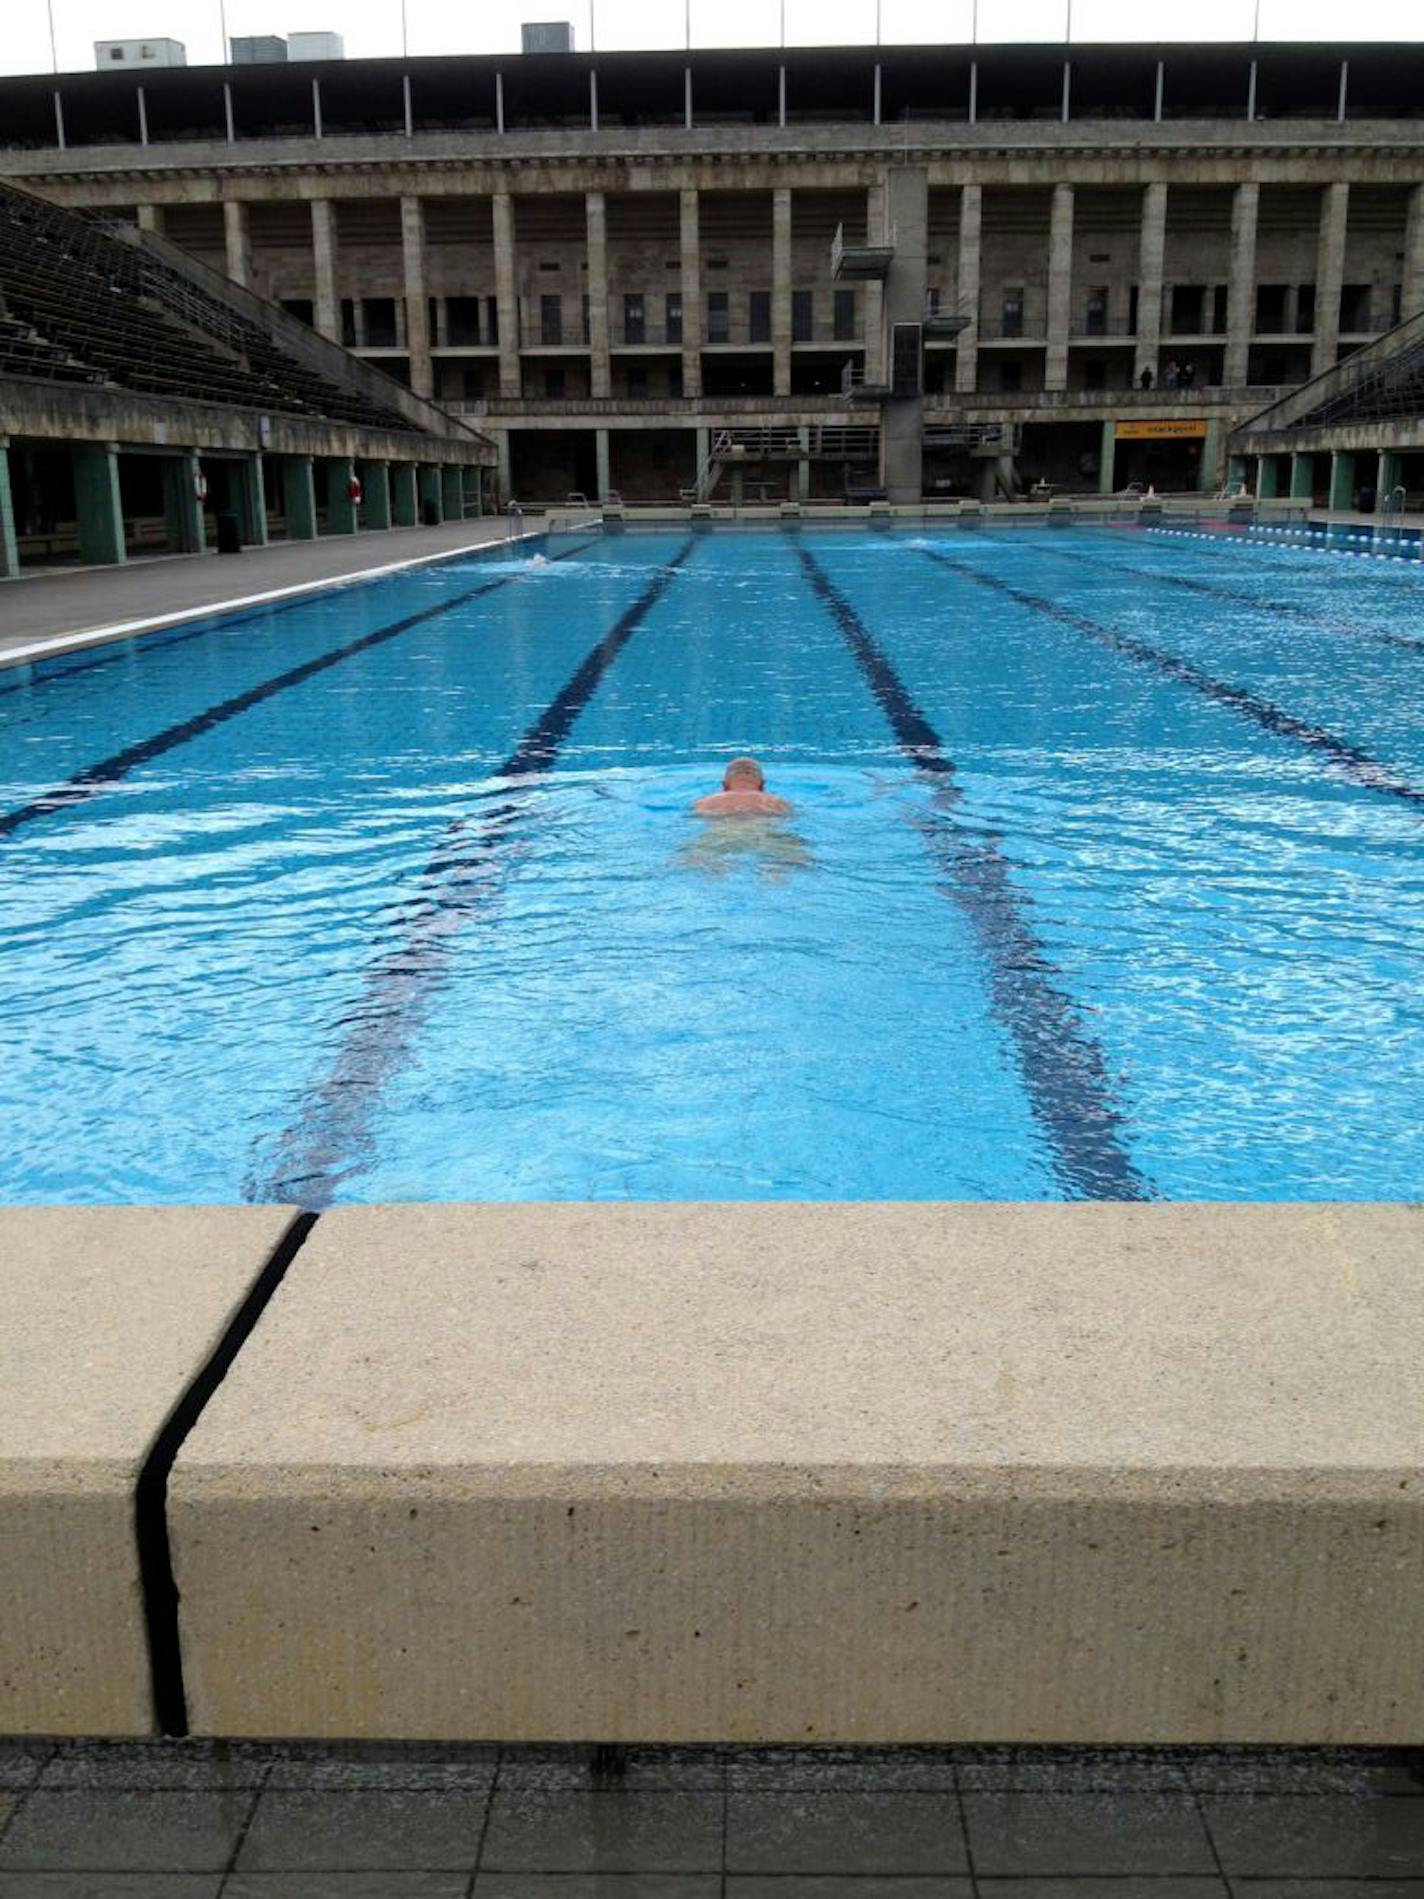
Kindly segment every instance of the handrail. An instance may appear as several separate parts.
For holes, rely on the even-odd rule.
[[[1407,490],[1403,484],[1396,484],[1386,495],[1380,511],[1382,527],[1387,531],[1392,520],[1397,524],[1401,521],[1408,501]]]
[[[506,543],[511,544],[522,537],[524,532],[524,510],[516,500],[511,499],[507,508],[508,523],[506,533]],[[518,533],[515,530],[516,519],[518,523]]]

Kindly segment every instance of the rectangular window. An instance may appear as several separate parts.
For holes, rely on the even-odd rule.
[[[1259,334],[1275,335],[1284,333],[1287,329],[1286,310],[1287,285],[1260,283],[1256,287],[1255,332]]]
[[[489,345],[496,346],[499,341],[498,301],[496,297],[491,296],[486,299],[486,337]]]
[[[1000,389],[1005,392],[1019,392],[1022,387],[1022,364],[1012,360],[1005,360],[1000,363],[999,373],[1000,377]]]
[[[925,313],[928,318],[938,315],[940,311],[941,293],[937,287],[930,287],[926,290]]]
[[[754,343],[764,343],[771,340],[771,297],[768,291],[751,291],[749,295],[749,317],[748,340]]]
[[[681,399],[684,393],[683,368],[681,361],[674,361],[669,369],[668,382],[669,386],[668,391],[670,397]]]
[[[545,294],[540,296],[540,341],[546,345],[560,345],[563,340],[562,317],[562,297],[557,294]]]
[[[813,340],[814,330],[814,293],[809,290],[794,290],[792,294],[792,341],[797,342],[807,342]]]
[[[668,343],[681,343],[683,339],[683,309],[681,293],[669,293],[666,297],[666,339]]]
[[[627,380],[628,394],[630,398],[646,398],[648,394],[648,372],[646,366],[635,364],[629,367]]]
[[[450,346],[459,347],[477,346],[480,342],[480,300],[474,297],[451,297],[446,299],[446,341]]]
[[[1367,332],[1371,329],[1371,286],[1367,284],[1347,284],[1342,286],[1340,303],[1339,330],[1346,334],[1357,334]]]
[[[1129,302],[1128,335],[1136,337],[1138,331],[1139,307],[1139,287],[1137,283],[1130,285]]]
[[[1002,336],[1007,337],[1021,337],[1024,332],[1024,292],[1022,287],[1004,288],[1002,299]]]
[[[1222,283],[1214,287],[1212,298],[1212,320],[1211,333],[1218,335],[1225,335],[1227,331],[1228,317],[1228,285]]]
[[[365,334],[366,348],[394,348],[398,346],[396,304],[394,298],[368,298],[364,300]]]
[[[283,299],[280,306],[287,314],[309,326],[313,324],[313,302],[307,299]]]
[[[729,298],[727,292],[708,292],[707,303],[707,342],[711,344],[726,343],[729,339]]]
[[[1312,334],[1315,328],[1315,314],[1316,286],[1312,283],[1298,286],[1297,291],[1296,318],[1295,330],[1297,334],[1306,335]]]
[[[566,392],[566,373],[563,365],[552,365],[545,368],[545,394],[548,399],[563,399]]]
[[[645,326],[644,297],[640,294],[624,294],[624,343],[629,344],[641,344],[646,341]]]
[[[1198,284],[1178,284],[1173,286],[1171,297],[1171,334],[1176,335],[1198,335],[1203,333],[1205,287]]]
[[[1085,333],[1090,336],[1102,336],[1107,334],[1108,324],[1109,290],[1106,285],[1090,286],[1087,292]],[[1104,386],[1100,384],[1087,386]]]
[[[854,340],[856,335],[855,312],[855,291],[850,289],[838,289],[833,292],[833,339],[839,341]]]
[[[342,299],[340,304],[341,338],[343,345],[348,348],[357,346],[358,341],[356,325],[355,303],[353,299]]]
[[[1084,363],[1084,389],[1088,391],[1100,391],[1107,387],[1106,363],[1101,359],[1090,359]]]

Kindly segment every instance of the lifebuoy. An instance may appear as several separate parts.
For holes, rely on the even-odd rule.
[[[193,476],[193,492],[196,499],[200,502],[206,500],[208,493],[208,484],[205,476],[200,469],[195,469]]]
[[[348,480],[348,498],[357,505],[361,503],[363,494],[362,485],[358,476],[353,473]]]

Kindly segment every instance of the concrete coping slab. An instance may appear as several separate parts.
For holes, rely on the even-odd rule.
[[[634,1741],[1389,1741],[1416,1738],[1424,1715],[1424,1210],[1404,1206],[602,1205],[353,1208],[325,1215],[176,1460],[169,1506],[190,1704],[197,1731],[229,1734]]]
[[[287,1208],[95,1208],[7,1208],[0,1214],[0,1628],[0,1734],[137,1735],[155,1730],[133,1510],[137,1475],[169,1412],[205,1361],[293,1219]]]

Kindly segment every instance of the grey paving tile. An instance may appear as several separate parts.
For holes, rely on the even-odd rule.
[[[1118,1748],[1109,1749],[1005,1747],[958,1751],[955,1758],[961,1789],[968,1791],[1070,1792],[1104,1790],[1147,1790],[1185,1792],[1187,1784],[1180,1756],[1165,1750]]]
[[[1411,1797],[1385,1797],[1244,1795],[1203,1797],[1202,1807],[1228,1876],[1267,1875],[1424,1877],[1424,1801]]]
[[[22,1789],[34,1783],[54,1750],[53,1743],[30,1743],[22,1741],[0,1742],[0,1789],[9,1790]]]
[[[635,1747],[625,1750],[623,1770],[610,1785],[631,1790],[720,1791],[726,1774],[721,1752],[714,1748]],[[535,1748],[505,1748],[500,1761],[501,1790],[540,1789],[594,1790],[591,1772],[592,1749],[583,1747]]]
[[[1191,1786],[1202,1793],[1278,1793],[1282,1794],[1379,1793],[1424,1794],[1424,1756],[1419,1750],[1369,1749],[1244,1748],[1240,1749],[1204,1749],[1184,1756],[1185,1773]]]
[[[947,1793],[800,1792],[732,1794],[728,1802],[727,1865],[729,1872],[756,1873],[920,1875],[967,1872],[967,1860],[957,1798]]]
[[[965,1794],[964,1809],[977,1874],[1033,1875],[1214,1874],[1216,1867],[1207,1835],[1191,1798],[1166,1794],[1129,1792],[1089,1794]]]
[[[329,1792],[294,1791],[266,1792],[261,1796],[236,1864],[238,1871],[412,1871],[473,1870],[488,1801],[484,1792],[398,1792],[366,1790]]]
[[[0,1874],[0,1899],[218,1899],[222,1883],[222,1874],[65,1872]]]
[[[803,1876],[748,1875],[728,1878],[726,1890],[727,1899],[973,1899],[973,1883],[968,1877],[898,1877],[817,1875]]]
[[[494,1780],[499,1748],[452,1748],[391,1745],[286,1749],[274,1758],[266,1784],[269,1791],[353,1791],[357,1790],[431,1792],[450,1791],[487,1792]]]
[[[719,1874],[547,1874],[481,1873],[475,1887],[475,1899],[720,1899],[721,1881]]]
[[[781,1748],[733,1750],[727,1757],[727,1785],[734,1790],[886,1790],[953,1791],[956,1785],[954,1752],[948,1748]]]
[[[271,1745],[201,1741],[83,1742],[60,1746],[45,1766],[39,1783],[46,1788],[88,1788],[108,1790],[179,1791],[217,1791],[223,1789],[255,1789],[260,1786],[276,1753]]]
[[[325,1873],[307,1871],[235,1874],[222,1891],[222,1899],[467,1899],[468,1874],[460,1872],[388,1872],[347,1872]]]
[[[252,1805],[252,1795],[245,1791],[203,1792],[125,1792],[38,1788],[27,1795],[0,1845],[0,1871],[35,1870],[176,1871],[195,1873],[224,1869]]]
[[[700,1792],[503,1790],[496,1793],[482,1859],[482,1870],[545,1872],[720,1872],[722,1850],[722,1795]]]
[[[1424,1892],[1424,1880],[1333,1879],[1233,1880],[1233,1889],[1240,1899],[1420,1899]]]
[[[979,1878],[980,1899],[1229,1899],[1229,1889],[1220,1877],[1157,1877],[1142,1875],[1050,1878]]]

